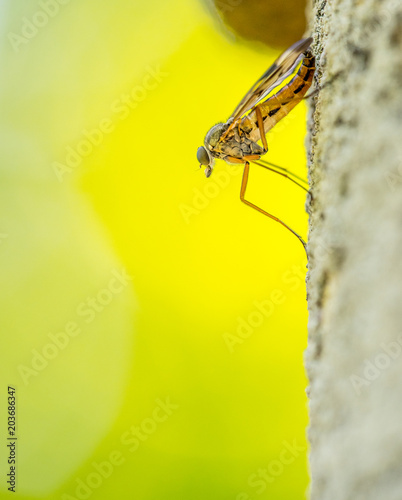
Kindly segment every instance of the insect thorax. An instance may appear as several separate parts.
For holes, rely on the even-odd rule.
[[[264,152],[263,148],[249,138],[247,132],[240,127],[236,126],[222,139],[221,138],[224,133],[232,122],[231,118],[227,123],[219,123],[211,128],[206,135],[204,143],[207,150],[215,157],[230,161],[227,157],[237,158],[235,159],[243,160],[245,156],[252,155],[262,155]]]

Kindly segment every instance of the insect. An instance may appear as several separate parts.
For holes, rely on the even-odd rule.
[[[205,174],[208,178],[213,170],[215,158],[222,159],[231,164],[244,164],[244,169],[241,187],[240,198],[242,202],[281,224],[295,235],[300,241],[306,251],[306,244],[302,238],[283,221],[245,199],[245,195],[251,162],[285,177],[307,191],[297,180],[304,181],[286,169],[259,159],[268,152],[266,134],[302,100],[311,86],[315,69],[315,59],[310,49],[312,38],[299,40],[277,58],[271,66],[250,89],[240,102],[226,123],[219,123],[211,128],[206,135],[203,146],[199,147],[197,151],[197,158],[201,166],[205,166]],[[288,84],[284,86],[271,96],[268,95],[294,72],[301,61],[300,68]],[[261,141],[262,147],[256,142]]]

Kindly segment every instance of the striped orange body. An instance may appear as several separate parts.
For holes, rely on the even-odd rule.
[[[270,130],[296,106],[306,94],[312,83],[315,70],[315,59],[311,52],[307,50],[297,73],[288,84],[281,89],[262,103],[257,105],[261,112],[263,120],[265,134]],[[255,107],[250,113],[241,120],[239,127],[247,136],[250,140],[255,142],[261,139],[257,123],[257,116]]]

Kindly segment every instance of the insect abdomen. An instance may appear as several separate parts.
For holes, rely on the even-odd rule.
[[[304,97],[311,86],[315,69],[315,59],[310,50],[306,52],[301,65],[297,73],[291,81],[263,103],[259,105],[263,119],[265,134],[271,129],[295,107]],[[254,129],[249,135],[250,139],[256,141],[260,139],[259,127],[253,128]],[[242,120],[257,124],[257,118],[255,110]]]

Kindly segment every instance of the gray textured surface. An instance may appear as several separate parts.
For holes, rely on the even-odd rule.
[[[309,379],[311,496],[311,500],[402,500],[402,0],[337,0],[330,3],[323,0],[314,5],[314,45],[320,69],[316,76],[321,85],[327,84],[316,99],[316,107],[310,118],[310,179],[314,200],[310,206],[309,269],[307,282],[309,309],[309,344],[305,357]]]

